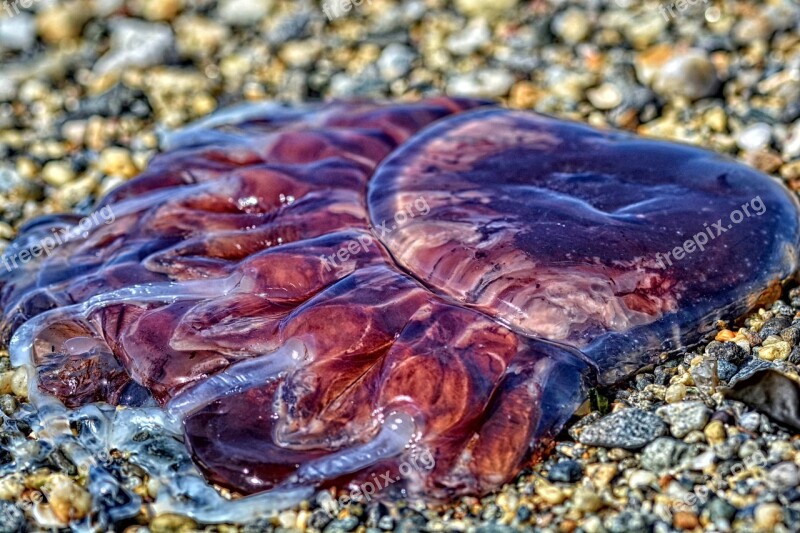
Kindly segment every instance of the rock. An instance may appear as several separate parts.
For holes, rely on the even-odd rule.
[[[91,15],[91,8],[84,2],[79,0],[60,3],[55,3],[39,12],[36,17],[36,23],[39,35],[48,43],[55,43],[79,37],[84,25]]]
[[[591,24],[585,10],[581,8],[570,8],[555,17],[552,23],[551,28],[554,34],[567,44],[573,45],[584,41],[591,31]]]
[[[83,518],[90,512],[92,500],[90,494],[83,488],[70,478],[62,474],[57,474],[50,477],[43,489],[46,495],[50,507],[57,518],[64,523],[68,523],[73,520],[79,521]]]
[[[453,76],[447,84],[447,93],[452,96],[475,97],[498,97],[505,96],[509,91],[515,80],[514,76],[508,70],[500,68],[487,68],[466,74]]]
[[[652,472],[645,470],[635,470],[630,475],[628,479],[628,484],[630,488],[635,489],[658,488],[658,477]]]
[[[279,52],[280,59],[289,66],[293,68],[303,69],[311,66],[318,59],[321,49],[321,45],[317,42],[312,40],[310,41],[289,41],[282,46]]]
[[[704,434],[708,443],[714,445],[721,443],[728,437],[723,423],[719,420],[712,420],[704,429]]]
[[[782,361],[788,358],[792,350],[791,344],[777,337],[773,336],[767,338],[762,346],[757,349],[757,354],[759,358],[769,361]]]
[[[483,18],[478,18],[470,21],[466,27],[461,31],[453,34],[447,39],[446,44],[447,49],[453,54],[464,56],[470,55],[491,42],[491,31],[488,22]]]
[[[378,68],[383,79],[387,81],[393,81],[406,75],[411,69],[416,56],[413,50],[406,46],[398,43],[391,43],[383,51],[378,61]]]
[[[739,426],[748,431],[753,432],[757,432],[761,423],[761,415],[756,412],[748,412],[742,414],[739,418]]]
[[[245,26],[258,24],[261,20],[267,16],[272,6],[272,0],[221,0],[218,5],[218,13],[219,17],[222,21],[235,26]]]
[[[462,13],[471,17],[482,17],[493,18],[502,15],[508,16],[508,11],[513,9],[519,4],[519,0],[495,0],[491,1],[481,0],[455,0],[455,8]]]
[[[727,361],[723,360],[717,360],[717,374],[720,380],[728,382],[738,371],[738,368],[734,365]]]
[[[61,186],[75,179],[75,174],[70,163],[67,161],[49,161],[44,167],[42,171],[42,179],[47,183],[54,186]]]
[[[196,524],[191,518],[181,515],[165,513],[155,517],[151,522],[149,527],[152,533],[187,533],[196,530]]]
[[[26,521],[24,513],[14,502],[10,501],[0,500],[0,533],[18,533],[26,530]]]
[[[661,437],[646,446],[642,452],[640,461],[643,468],[656,473],[659,473],[679,464],[689,456],[690,446],[682,441],[667,437]]]
[[[699,521],[697,515],[690,511],[677,511],[673,518],[673,525],[679,530],[683,531],[692,530],[699,526]]]
[[[755,508],[754,515],[754,520],[757,528],[764,531],[773,531],[777,526],[783,522],[783,511],[780,505],[776,503],[762,503]]]
[[[755,123],[745,128],[738,133],[736,137],[736,142],[740,149],[747,151],[754,151],[768,147],[772,138],[772,129],[767,123]]]
[[[729,521],[735,516],[736,512],[736,507],[735,507],[723,499],[714,497],[708,504],[707,507],[710,519],[715,522],[722,521]]]
[[[664,398],[667,403],[676,403],[681,401],[685,398],[687,391],[686,386],[681,383],[676,383],[671,385],[666,389]]]
[[[129,150],[119,147],[108,147],[101,153],[98,164],[99,168],[104,174],[114,176],[120,176],[129,178],[134,176],[139,172],[134,164]]]
[[[581,432],[578,439],[583,444],[612,448],[617,447],[627,449],[639,449],[666,432],[666,427],[663,421],[659,417],[636,408],[625,408],[614,412],[585,427]]]
[[[655,412],[660,416],[670,425],[670,431],[675,438],[683,438],[689,433],[694,430],[702,430],[708,421],[712,413],[710,409],[701,401],[685,401],[661,407]]]
[[[154,65],[164,62],[174,49],[175,43],[171,27],[162,23],[152,23],[134,19],[119,19],[111,23],[111,50],[97,61],[94,67],[95,72],[102,75],[112,72],[118,72],[131,67],[145,67]]]
[[[677,53],[655,72],[652,85],[653,89],[660,95],[668,99],[672,99],[676,97],[683,97],[694,100],[706,97],[713,93],[717,85],[717,75],[714,67],[705,51],[697,49],[692,49],[682,53]]]
[[[589,89],[586,94],[589,101],[595,108],[602,110],[609,110],[619,106],[622,102],[622,94],[613,83],[604,83],[596,88]]]
[[[594,513],[603,507],[602,499],[598,496],[594,490],[586,487],[580,487],[575,492],[572,498],[573,507],[577,510],[586,513]]]
[[[610,515],[605,519],[604,524],[605,528],[611,533],[646,533],[650,530],[645,519],[640,512],[630,510],[626,510],[616,514]]]
[[[178,18],[173,24],[177,37],[177,45],[181,53],[201,58],[211,56],[226,40],[230,34],[230,28],[214,20],[196,15],[186,15]]]
[[[582,477],[583,471],[581,465],[577,461],[569,460],[565,460],[554,464],[550,469],[548,475],[548,479],[553,482],[560,482],[573,483],[577,481]]]
[[[740,366],[747,358],[748,354],[740,346],[733,342],[724,342],[712,341],[705,349],[706,354],[715,358],[719,361],[725,361],[736,367]]]
[[[0,48],[5,48],[13,50],[28,50],[36,43],[36,21],[33,15],[22,11],[21,13],[12,18],[0,18]]]
[[[183,7],[183,0],[135,0],[130,3],[133,13],[146,19],[152,21],[169,21],[176,17]]]
[[[782,462],[770,468],[767,478],[768,484],[778,491],[783,492],[800,484],[800,474],[797,465],[791,462]]]

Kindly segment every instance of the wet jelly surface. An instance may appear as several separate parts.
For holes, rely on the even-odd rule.
[[[5,254],[2,275],[3,332],[15,363],[37,367],[37,389],[74,407],[97,401],[130,406],[161,405],[183,428],[186,445],[208,480],[244,493],[359,483],[385,477],[387,495],[418,495],[433,498],[490,491],[510,479],[550,442],[584,398],[587,385],[611,383],[710,332],[719,318],[734,318],[768,297],[795,271],[800,233],[796,200],[778,183],[749,168],[705,151],[465,100],[435,99],[409,104],[337,103],[294,109],[270,104],[233,109],[175,135],[143,175],[111,192],[90,215],[51,216],[30,222]]]

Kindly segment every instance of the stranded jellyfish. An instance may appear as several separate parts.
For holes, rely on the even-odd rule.
[[[159,406],[175,421],[195,462],[209,481],[243,494],[354,484],[386,478],[386,493],[439,499],[494,490],[543,453],[593,385],[608,385],[711,332],[720,318],[734,318],[773,296],[796,268],[798,233],[797,201],[779,183],[756,171],[707,151],[492,106],[483,102],[442,98],[407,104],[335,103],[297,109],[267,105],[237,108],[174,135],[144,174],[109,193],[90,214],[50,216],[29,222],[5,254],[2,275],[3,332],[15,364],[35,367],[35,393],[75,408],[95,401],[132,407]]]

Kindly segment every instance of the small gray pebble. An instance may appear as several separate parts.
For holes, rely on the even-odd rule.
[[[690,446],[682,441],[668,437],[662,437],[657,439],[644,448],[640,460],[642,467],[653,472],[658,473],[668,469],[679,464],[690,455]]]
[[[548,479],[553,482],[560,482],[573,483],[577,481],[582,477],[583,471],[582,467],[577,461],[569,460],[565,460],[554,464],[550,469],[548,475]]]
[[[657,416],[637,408],[625,408],[608,415],[585,427],[579,435],[579,442],[584,444],[612,448],[637,449],[644,446],[666,432],[666,424]]]

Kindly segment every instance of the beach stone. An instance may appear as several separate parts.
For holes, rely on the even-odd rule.
[[[747,151],[753,151],[763,149],[769,146],[772,138],[772,129],[767,123],[755,123],[745,128],[738,133],[736,137],[737,146],[741,149]]]
[[[569,460],[558,462],[551,467],[548,474],[548,479],[553,482],[560,482],[573,483],[579,480],[582,476],[583,470],[580,464],[577,461]]]
[[[455,6],[457,10],[466,15],[473,17],[483,16],[489,18],[494,18],[503,15],[509,16],[508,11],[512,10],[519,4],[519,0],[495,0],[491,1],[481,0],[455,0]]]
[[[711,411],[703,402],[697,401],[685,401],[661,407],[655,412],[660,416],[670,425],[670,431],[675,438],[682,438],[689,434],[692,430],[703,430],[711,415]]]
[[[678,53],[664,64],[661,68],[656,71],[653,80],[653,89],[660,95],[668,99],[676,97],[685,97],[693,101],[710,95],[715,89],[717,85],[717,75],[714,67],[705,51],[693,49],[683,53]]]
[[[29,49],[35,44],[36,38],[36,24],[35,17],[29,13],[22,12],[12,18],[0,18],[0,48],[5,48],[13,50],[25,50]]]
[[[0,533],[17,533],[25,531],[26,520],[23,511],[13,501],[0,500]]]
[[[488,68],[466,74],[458,75],[451,78],[447,85],[447,93],[454,96],[475,97],[498,97],[506,95],[509,91],[515,80],[514,76],[508,70],[501,68]]]
[[[565,43],[574,45],[583,41],[589,34],[591,30],[591,26],[590,21],[584,9],[576,8],[570,8],[555,17],[551,28],[554,34],[560,38]]]
[[[470,55],[491,42],[491,31],[488,22],[483,18],[478,18],[470,21],[466,27],[459,32],[453,34],[446,40],[446,46],[449,51],[454,54],[464,56]]]
[[[392,81],[402,77],[410,72],[416,54],[407,46],[397,43],[392,43],[384,49],[378,61],[378,68],[383,79],[387,81]]]
[[[612,448],[637,449],[644,446],[666,432],[666,427],[663,421],[657,416],[637,408],[625,408],[608,415],[585,427],[580,434],[578,440],[584,444]]]
[[[222,21],[235,26],[245,26],[257,24],[268,14],[272,6],[272,0],[221,0],[217,8],[219,17]]]
[[[774,529],[775,527],[783,522],[783,511],[780,505],[776,503],[764,503],[757,506],[754,512],[754,519],[756,527],[762,530],[769,531]]]
[[[145,67],[163,63],[173,50],[175,46],[175,40],[170,26],[163,23],[155,23],[134,19],[120,19],[111,22],[111,50],[98,60],[94,67],[95,72],[102,74],[121,71],[131,67]]]
[[[681,441],[668,437],[661,437],[646,446],[642,452],[640,461],[643,468],[656,473],[666,470],[680,463],[688,454],[690,449],[689,445]]]

